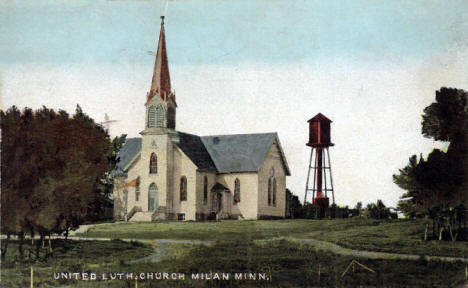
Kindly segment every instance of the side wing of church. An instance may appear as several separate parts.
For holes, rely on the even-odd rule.
[[[171,87],[165,40],[164,21],[163,16],[151,88],[147,95],[145,129],[140,132],[141,138],[128,138],[119,153],[119,161],[114,172],[114,218],[118,221],[196,220],[281,218],[285,216],[286,188],[286,177],[291,174],[278,137],[277,133],[199,136],[176,131],[176,99]]]

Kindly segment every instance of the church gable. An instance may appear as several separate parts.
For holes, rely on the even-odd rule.
[[[278,137],[277,137],[273,144],[274,145],[270,151],[270,152],[274,152],[281,160],[285,173],[285,175],[289,176],[291,175],[289,167],[283,150]]]

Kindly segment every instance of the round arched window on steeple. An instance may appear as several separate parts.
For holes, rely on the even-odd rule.
[[[155,106],[151,106],[148,110],[148,122],[147,127],[150,128],[155,127],[156,125],[156,108]]]
[[[163,127],[164,123],[164,109],[160,106],[159,105],[156,109],[156,127],[161,128]]]

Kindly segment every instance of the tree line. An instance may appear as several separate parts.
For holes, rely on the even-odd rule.
[[[36,241],[35,254],[38,259],[40,246],[46,236],[53,234],[67,234],[71,229],[75,229],[86,220],[93,221],[102,213],[102,207],[110,203],[109,196],[112,192],[112,178],[110,172],[115,166],[117,159],[117,153],[126,136],[117,137],[111,141],[108,133],[78,106],[73,116],[62,110],[57,111],[44,107],[35,111],[26,107],[22,112],[14,106],[5,111],[0,111],[2,139],[1,146],[1,169],[1,231],[7,238],[2,244],[1,250],[2,258],[6,255],[9,240],[11,236],[16,236],[19,240],[18,246],[20,257],[23,257],[23,245],[26,235],[33,239],[38,235],[41,241]]]

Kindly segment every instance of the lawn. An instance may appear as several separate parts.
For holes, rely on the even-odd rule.
[[[1,277],[2,287],[30,287],[30,277],[31,265],[33,268],[35,277],[34,278],[35,287],[61,287],[70,284],[76,284],[76,281],[62,281],[54,279],[54,272],[78,272],[93,271],[98,268],[103,270],[107,267],[113,267],[150,255],[153,251],[153,246],[137,242],[125,242],[120,240],[106,241],[87,241],[59,240],[52,240],[52,253],[46,257],[46,253],[50,252],[47,242],[44,248],[41,248],[39,260],[35,261],[34,251],[35,247],[32,247],[30,241],[25,241],[24,248],[24,256],[20,260],[18,249],[18,241],[11,241],[5,259],[1,264]]]
[[[466,243],[455,243],[453,248],[448,242],[428,241],[434,244],[420,242],[424,226],[423,221],[380,221],[363,219],[316,220],[189,222],[137,223],[121,223],[97,225],[79,236],[115,238],[142,238],[144,243],[117,240],[107,241],[74,241],[54,240],[54,254],[44,260],[34,263],[36,287],[135,287],[137,280],[139,288],[162,287],[451,287],[464,284],[466,263],[430,261],[388,260],[356,259],[319,250],[311,246],[278,237],[323,239],[356,248],[384,251],[407,251],[417,255],[418,244],[426,246],[426,250],[434,254],[434,249],[427,249],[428,245],[440,245],[441,254],[467,253]],[[129,279],[98,281],[69,280],[65,279],[54,280],[53,273],[62,271],[95,273],[99,275],[118,272],[128,272],[135,276],[141,273],[174,272],[185,276],[184,280]],[[13,243],[2,266],[2,284],[6,287],[29,287],[30,263],[18,261],[17,243]],[[210,244],[169,243],[164,249],[150,239],[187,239],[210,240]],[[217,273],[231,273],[228,280],[191,280],[192,273]],[[233,273],[256,273],[267,278],[259,280],[236,280]],[[156,262],[149,261],[146,257],[165,249],[166,253]],[[343,274],[352,260],[356,260],[373,271],[368,270],[358,265]],[[399,240],[402,246],[391,246]]]
[[[297,219],[293,220],[277,220],[204,222],[173,222],[151,223],[119,223],[98,225],[92,228],[86,233],[77,234],[81,236],[90,237],[157,239],[181,239],[224,240],[235,239],[240,233],[252,239],[266,239],[278,237],[310,238],[332,242],[348,248],[363,250],[422,255],[468,257],[468,242],[433,241],[423,241],[423,237],[425,226],[424,220],[379,220],[356,218],[354,219],[314,220]]]
[[[138,280],[138,288],[163,287],[360,287],[448,287],[463,283],[465,276],[465,263],[446,263],[434,261],[398,261],[357,259],[360,263],[373,270],[373,272],[357,266],[343,275],[352,258],[317,251],[312,247],[305,245],[297,245],[285,240],[272,241],[262,245],[252,241],[248,233],[238,235],[232,239],[217,240],[214,244],[189,247],[185,244],[181,247],[173,246],[174,250],[182,253],[172,253],[157,263],[134,262],[135,259],[147,255],[150,249],[145,245],[115,241],[62,242],[65,246],[57,250],[56,254],[45,262],[34,264],[36,277],[35,282],[37,287],[135,287],[135,279],[90,281],[54,280],[52,272],[73,271],[93,273],[99,274],[113,272],[129,272],[134,273],[175,272],[185,275],[185,280]],[[29,264],[17,264],[2,270],[2,279],[5,287],[29,287]],[[241,272],[262,273],[268,277],[264,280],[237,280],[233,277],[227,280],[191,280],[192,273],[220,272],[236,273]]]

